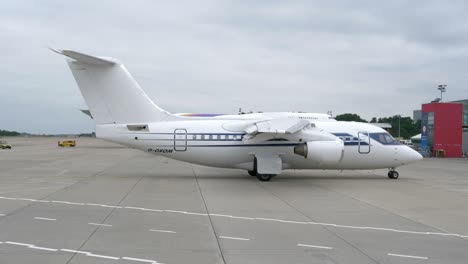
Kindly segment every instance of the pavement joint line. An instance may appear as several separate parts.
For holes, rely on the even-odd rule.
[[[222,263],[226,264],[226,260],[219,239],[217,231],[213,223],[212,217],[210,216],[210,212],[204,195],[201,187],[200,182],[197,176],[197,174],[193,165],[193,164],[189,167],[191,167],[192,171],[198,191],[199,194],[202,201],[203,201],[203,205],[207,215],[207,219],[212,232],[212,234],[216,242],[217,248],[219,252],[221,260]]]
[[[105,224],[93,223],[87,223],[90,225],[101,226],[111,227],[113,226],[109,224]]]
[[[117,204],[117,205],[121,204],[134,189],[137,184],[141,181],[143,177],[140,177],[133,185],[123,196],[119,201]],[[99,228],[99,227],[95,229],[91,233],[86,239],[79,247],[78,250],[79,250],[84,247],[87,242],[92,238]],[[101,222],[102,223],[103,223],[113,214],[116,209],[117,208],[112,208],[107,214]],[[74,253],[68,260],[66,263],[67,264],[76,256],[76,253]]]
[[[228,239],[235,240],[248,241],[251,239],[247,238],[234,237],[226,236],[219,236],[219,238]]]
[[[57,219],[52,218],[38,217],[34,217],[34,219],[41,220],[52,221],[56,221]]]
[[[420,256],[408,255],[397,254],[391,253],[386,254],[389,256],[398,257],[408,258],[419,259],[427,260],[429,258],[427,257]]]
[[[173,234],[177,233],[175,231],[165,230],[152,229],[148,230],[154,232],[169,233],[175,233]]]
[[[321,246],[314,245],[304,244],[298,244],[296,245],[302,247],[315,248],[322,249],[326,249],[330,250],[334,248],[333,247]]]
[[[252,220],[268,221],[272,221],[280,223],[299,224],[306,224],[324,226],[328,226],[338,228],[344,228],[362,230],[384,231],[388,232],[403,233],[421,235],[448,236],[453,237],[464,238],[468,238],[468,235],[461,235],[463,234],[423,231],[418,231],[404,230],[389,228],[378,227],[364,226],[357,226],[337,224],[320,222],[306,222],[271,218],[253,217],[236,216],[219,214],[209,214],[209,215],[214,216],[231,218],[235,219]],[[146,211],[161,212],[177,213],[189,215],[208,216],[206,213],[189,212],[176,210],[170,210],[168,209],[164,210],[147,208],[127,206],[124,207],[120,206],[114,206],[102,204],[90,203],[84,203],[61,201],[56,201],[38,200],[26,198],[20,198],[8,197],[0,196],[0,199],[9,200],[24,200],[36,202],[42,202],[46,203],[50,202],[74,205],[87,206],[93,206],[106,207],[118,209],[123,209],[121,208]],[[4,214],[0,214],[0,216],[5,216]],[[40,220],[46,220],[45,218]]]

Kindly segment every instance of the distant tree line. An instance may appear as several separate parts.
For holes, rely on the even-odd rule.
[[[371,123],[387,123],[391,124],[392,128],[388,130],[391,135],[398,138],[399,128],[400,130],[400,136],[403,138],[408,139],[415,135],[419,134],[421,129],[421,120],[414,123],[411,117],[401,117],[401,118],[397,115],[390,117],[379,118],[373,117],[370,122],[360,117],[359,115],[350,113],[346,113],[344,114],[338,115],[334,118],[339,121],[351,121]]]
[[[21,133],[14,131],[0,130],[0,136],[17,136],[21,135]]]

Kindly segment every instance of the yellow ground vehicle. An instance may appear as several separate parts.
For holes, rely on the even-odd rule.
[[[10,149],[13,147],[5,141],[0,141],[0,149]]]
[[[58,146],[61,147],[75,147],[76,145],[76,144],[75,140],[66,140],[62,141],[58,141]]]

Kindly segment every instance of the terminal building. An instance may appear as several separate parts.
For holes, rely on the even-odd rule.
[[[462,100],[442,103],[434,102],[423,104],[421,110],[415,110],[413,113],[413,119],[416,123],[419,119],[422,125],[421,134],[421,153],[425,156],[427,156],[461,157],[468,152],[468,100]]]

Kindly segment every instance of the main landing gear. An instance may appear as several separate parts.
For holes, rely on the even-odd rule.
[[[264,182],[269,181],[277,174],[259,174],[257,168],[257,159],[255,156],[254,161],[254,163],[253,170],[248,170],[249,175],[254,176],[256,176],[259,181],[263,181]]]
[[[254,176],[256,176],[259,181],[269,181],[275,176],[277,175],[273,174],[259,174],[254,170],[250,170],[248,171],[249,175]]]
[[[399,177],[399,173],[393,168],[391,168],[388,173],[388,178],[393,179],[398,179]]]

